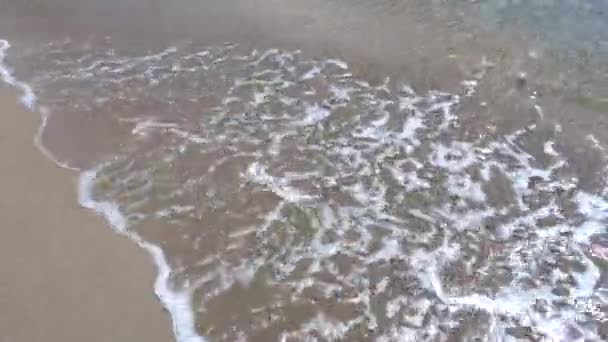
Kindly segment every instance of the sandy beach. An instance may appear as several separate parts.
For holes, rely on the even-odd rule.
[[[608,6],[594,0],[517,1],[335,0],[177,0],[0,0],[0,158],[0,342],[77,341],[385,341],[608,341],[608,262],[608,36]],[[40,130],[39,115],[25,108],[51,114]],[[16,89],[22,90],[25,107],[18,105]]]
[[[38,115],[20,108],[12,91],[3,86],[0,90],[0,105],[3,123],[0,127],[0,154],[2,161],[0,168],[0,215],[2,219],[0,227],[0,308],[0,342],[73,341],[171,341],[171,322],[152,292],[155,270],[146,252],[127,239],[116,234],[98,217],[91,212],[78,207],[75,188],[76,174],[60,168],[44,157],[31,141],[39,120]]]

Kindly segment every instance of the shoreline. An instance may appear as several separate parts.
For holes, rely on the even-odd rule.
[[[139,324],[144,327],[138,329],[146,336],[107,337],[108,340],[144,340],[144,341],[156,341],[155,339],[168,332],[171,335],[171,320],[173,321],[173,334],[178,341],[190,341],[193,338],[197,341],[204,337],[194,336],[196,328],[204,334],[202,329],[198,329],[205,324],[196,327],[190,306],[190,293],[171,292],[170,287],[167,286],[170,270],[164,253],[171,254],[165,247],[160,248],[165,241],[157,243],[158,247],[145,241],[155,241],[140,238],[136,233],[126,231],[125,224],[127,214],[124,215],[119,211],[118,204],[110,201],[119,199],[110,199],[107,202],[102,200],[96,201],[92,195],[93,186],[91,182],[95,178],[96,169],[84,172],[79,170],[88,170],[92,166],[86,163],[86,158],[95,159],[90,156],[98,153],[103,154],[95,149],[104,151],[105,145],[99,141],[110,141],[121,145],[114,136],[105,134],[108,132],[122,132],[120,129],[112,130],[115,127],[108,124],[107,128],[90,117],[76,115],[70,119],[77,118],[78,120],[50,120],[51,124],[45,130],[47,116],[44,108],[37,108],[35,100],[28,101],[30,93],[34,97],[27,84],[16,81],[10,82],[7,76],[11,74],[0,73],[7,83],[11,83],[18,91],[7,91],[5,95],[0,85],[0,104],[15,113],[23,112],[24,116],[38,118],[41,123],[37,127],[37,132],[28,136],[29,128],[14,129],[12,125],[17,125],[11,121],[4,130],[14,130],[16,132],[26,131],[26,133],[11,133],[10,139],[7,147],[1,152],[9,156],[8,164],[18,164],[14,167],[6,167],[6,175],[3,174],[8,185],[4,191],[9,205],[3,205],[2,210],[6,210],[6,213],[1,212],[9,221],[9,223],[17,222],[13,227],[6,228],[9,236],[17,236],[4,242],[7,245],[14,244],[6,248],[0,243],[0,249],[7,249],[4,259],[8,266],[0,265],[16,274],[16,276],[9,272],[7,278],[10,281],[16,278],[15,282],[5,286],[0,282],[0,304],[11,309],[11,316],[5,319],[0,315],[0,342],[3,342],[3,326],[9,327],[9,334],[29,334],[25,325],[29,320],[16,317],[23,311],[27,314],[37,313],[36,309],[19,309],[19,298],[25,298],[26,303],[33,303],[41,302],[38,298],[41,292],[43,301],[47,298],[43,296],[52,297],[52,299],[61,298],[59,295],[47,295],[46,284],[28,273],[28,275],[22,275],[24,269],[32,269],[34,275],[41,274],[46,277],[49,276],[54,279],[51,288],[55,289],[56,286],[58,293],[63,290],[63,286],[82,286],[96,293],[101,282],[105,284],[105,279],[113,278],[117,284],[109,290],[107,295],[102,295],[102,303],[99,316],[104,318],[87,319],[87,323],[75,323],[78,327],[90,324],[88,321],[93,321],[93,326],[97,320],[109,319],[107,331],[113,333],[115,323],[113,320],[123,318],[115,313],[124,311],[121,305],[125,305],[135,296],[142,296],[143,293],[150,294],[151,282],[158,298],[172,317],[166,322],[168,317],[161,318],[147,317],[155,309],[147,309],[135,304],[142,311],[140,314],[125,314],[130,317],[137,316],[141,321],[136,320],[125,325],[132,328]],[[261,27],[250,33],[254,38],[251,45],[260,44],[262,47],[272,42],[286,42],[285,46],[300,46],[305,50],[310,50],[312,55],[350,56],[356,62],[352,64],[356,73],[363,74],[375,81],[386,71],[386,75],[406,75],[406,78],[412,82],[421,85],[421,89],[451,89],[451,87],[459,87],[463,84],[462,80],[472,85],[472,94],[479,89],[479,96],[490,100],[481,107],[485,108],[489,102],[492,109],[482,115],[486,115],[485,120],[498,120],[500,123],[495,126],[506,126],[508,128],[532,117],[534,121],[538,116],[542,122],[545,111],[551,115],[551,118],[565,122],[569,137],[577,136],[571,132],[570,126],[578,129],[579,125],[601,126],[606,122],[597,119],[597,115],[592,110],[587,111],[569,111],[570,107],[563,107],[561,99],[553,104],[552,98],[558,98],[562,87],[569,87],[569,84],[558,84],[553,78],[545,75],[547,70],[554,70],[544,64],[537,69],[541,62],[536,51],[529,52],[527,43],[522,43],[520,49],[515,49],[515,62],[500,62],[503,57],[506,59],[507,52],[498,47],[502,45],[497,42],[491,44],[474,43],[472,49],[459,55],[458,51],[451,47],[448,48],[441,38],[429,40],[433,35],[426,36],[421,34],[419,37],[421,43],[430,44],[422,50],[423,52],[416,51],[416,48],[402,46],[392,41],[400,36],[395,33],[389,36],[381,34],[387,29],[383,25],[371,29],[370,32],[376,32],[369,37],[382,37],[381,44],[365,44],[365,39],[360,39],[358,34],[345,34],[349,27],[354,29],[362,26],[358,24],[360,19],[366,16],[354,15],[341,22],[344,25],[335,28],[336,32],[327,36],[330,38],[317,39],[319,29],[315,27],[324,27],[321,25],[304,25],[308,28],[302,31],[305,33],[296,33],[288,30],[271,37],[257,37],[254,32],[263,32],[269,28]],[[88,259],[91,252],[88,249],[92,244],[95,248],[107,249],[110,245],[116,249],[114,241],[107,237],[104,238],[91,238],[91,242],[85,237],[73,237],[69,230],[84,225],[89,228],[90,216],[100,216],[105,220],[93,228],[97,230],[98,226],[107,231],[107,228],[113,228],[116,236],[123,235],[122,240],[129,240],[139,245],[140,248],[147,251],[156,263],[158,275],[154,281],[154,276],[150,277],[143,263],[137,264],[138,261],[130,261],[138,258],[138,252],[131,252],[125,249],[125,252],[109,252],[112,258],[117,257],[118,261],[106,260],[102,257],[100,262],[94,261],[91,266],[85,262],[81,265],[84,271],[79,267],[68,266],[65,272],[74,272],[78,274],[72,277],[79,279],[72,281],[78,285],[62,284],[67,275],[55,275],[51,268],[57,265],[63,265],[66,259],[81,261],[81,259]],[[32,145],[37,148],[38,155],[44,155],[46,161],[54,160],[60,170],[62,166],[67,169],[72,169],[67,164],[61,164],[57,159],[64,161],[70,165],[75,165],[77,168],[72,168],[80,173],[67,178],[72,180],[65,182],[63,180],[55,182],[52,180],[61,178],[62,176],[48,176],[52,172],[43,167],[23,167],[20,164],[10,161],[14,153],[14,160],[20,160],[21,146]],[[111,273],[109,270],[103,281],[90,280],[89,274],[104,269],[113,268],[107,265],[123,264],[123,259],[136,264],[128,276],[133,278],[117,278],[112,273],[117,272],[114,268]],[[41,242],[37,242],[40,246],[34,244],[30,252],[31,242],[20,235],[19,226],[30,225],[33,227],[31,236],[26,236],[28,238],[38,238],[36,227],[50,224],[50,229],[44,229],[46,234],[54,234],[55,227],[61,225],[60,237],[47,237],[44,234]],[[55,250],[51,257],[44,257],[45,262],[39,265],[34,258],[16,266],[11,263],[16,255],[26,254],[28,258],[38,256],[40,250],[44,250],[49,241],[57,239],[57,242],[54,242]],[[136,295],[119,295],[116,304],[107,304],[103,296],[115,299],[114,292],[121,292],[120,285],[137,286]],[[62,301],[52,304],[45,303],[45,307],[56,308],[80,314],[82,310],[78,305],[78,296],[75,296],[74,309],[71,306],[64,309]],[[464,43],[466,37],[464,34],[476,37],[476,35],[465,29],[463,35],[454,38],[454,41],[446,39],[446,43],[454,43],[455,46],[465,50],[468,43]],[[66,187],[72,186],[71,190],[74,192],[74,185],[78,184],[78,196],[66,197],[56,201],[55,193],[65,194]],[[14,109],[10,105],[4,105],[12,100],[16,104],[19,93],[25,94],[20,98],[25,107],[29,107],[34,113],[28,113],[27,110]],[[601,105],[603,98],[596,99],[597,94],[586,95],[590,100],[586,102],[588,107],[595,106],[593,110],[602,109]],[[49,322],[51,328],[59,328],[60,331],[64,326],[53,321],[52,313],[43,312],[44,323]],[[91,328],[82,328],[84,334],[92,334],[93,339],[106,339],[107,332],[92,332]],[[67,252],[62,251],[63,244],[66,244],[65,240],[72,239],[67,245],[78,245],[82,250]],[[17,288],[23,283],[22,277],[29,284],[30,282],[36,286],[38,283],[41,287],[33,290]],[[84,139],[66,139],[66,132],[89,132],[80,134]],[[45,337],[22,337],[26,341],[49,340],[44,332],[40,334]],[[41,185],[33,182],[27,182],[33,178],[45,181],[51,180],[54,185]],[[22,74],[17,66],[16,75],[26,75],[24,79],[31,79],[27,77],[27,63],[23,63],[21,71],[26,71]],[[24,212],[43,213],[40,217],[22,218]],[[64,219],[64,211],[74,209],[75,218]],[[353,42],[361,40],[361,45],[372,47],[361,52]],[[29,197],[23,200],[15,200],[16,195],[21,195],[24,191]],[[133,27],[138,28],[132,32],[140,32],[139,20],[133,20]],[[69,158],[79,158],[82,153],[85,162],[75,162]],[[7,295],[9,306],[4,303],[4,289],[8,289]],[[59,114],[71,113],[69,110],[57,110],[53,112]],[[53,335],[52,340],[67,340],[59,335]],[[495,63],[486,61],[486,55],[499,61]],[[144,48],[148,43],[133,49],[134,52]],[[69,331],[73,323],[71,321],[63,331]],[[206,39],[218,39],[210,34],[209,37],[200,38],[204,41]],[[0,140],[4,140],[3,136],[8,134],[0,130]],[[139,334],[140,332],[119,332],[120,334]],[[418,25],[412,25],[412,28],[424,32]],[[5,50],[9,45],[5,45],[3,49],[0,41],[0,58],[2,50]],[[80,337],[73,340],[91,339],[90,336]],[[66,25],[72,32],[77,25]],[[490,72],[485,77],[487,70],[495,69],[500,71]],[[15,120],[21,125],[21,119],[10,118],[9,120]],[[22,136],[29,137],[29,141],[22,141]],[[425,54],[433,57],[431,60],[425,59]],[[444,37],[443,31],[439,30],[439,37]],[[160,334],[154,330],[157,328],[164,331]],[[52,151],[62,158],[54,158]],[[57,312],[57,316],[64,316],[63,312]],[[92,304],[83,304],[82,307],[90,307]],[[151,333],[148,327],[155,324]],[[523,97],[522,103],[514,101]],[[146,307],[148,305],[145,299],[141,299]],[[76,214],[77,209],[86,213]],[[19,342],[22,335],[16,335]],[[392,57],[382,57],[383,53]],[[420,66],[419,70],[410,66]],[[478,103],[471,101],[472,107]],[[53,202],[47,207],[45,202]],[[108,239],[98,244],[98,240]],[[531,76],[521,70],[529,71]],[[13,342],[12,335],[7,338]],[[605,135],[599,135],[601,141]],[[35,324],[36,328],[44,324]],[[110,139],[99,139],[109,136]],[[481,113],[483,110],[473,109]],[[131,33],[132,36],[137,36],[136,33]],[[42,331],[39,328],[34,333]],[[33,296],[28,293],[36,292]],[[78,207],[88,208],[90,211]],[[146,259],[149,266],[150,259]],[[88,278],[81,282],[81,278]],[[530,101],[527,92],[530,92]],[[537,99],[537,90],[540,98]],[[34,144],[31,138],[34,135]],[[16,233],[8,228],[15,229]],[[38,117],[35,112],[40,112]],[[141,233],[144,238],[146,233]],[[156,309],[161,309],[157,304]],[[177,30],[174,33],[178,37]],[[19,40],[15,42],[19,46]],[[539,79],[538,84],[534,80]],[[54,119],[62,115],[54,116]],[[130,239],[124,239],[124,235]],[[188,310],[182,310],[187,306]],[[575,81],[573,85],[578,86]],[[480,32],[474,31],[483,36]],[[566,70],[568,75],[571,72]],[[475,79],[469,82],[468,79]],[[595,130],[589,129],[592,133]],[[49,215],[53,220],[48,219]],[[170,337],[165,340],[172,340]],[[167,33],[167,37],[172,35]],[[419,46],[415,43],[411,45]],[[22,170],[27,169],[27,173]],[[18,324],[14,324],[11,319]],[[306,47],[315,46],[315,48]],[[11,146],[20,146],[11,148]]]
[[[19,104],[17,92],[4,84],[0,88],[0,104],[3,110],[3,124],[0,130],[0,154],[6,159],[0,171],[3,181],[0,186],[4,195],[0,201],[0,213],[3,217],[2,238],[0,242],[0,268],[6,271],[0,286],[0,303],[4,309],[0,319],[0,339],[4,341],[73,341],[96,340],[120,341],[173,341],[170,319],[152,293],[156,270],[147,253],[128,239],[113,232],[104,221],[93,212],[79,207],[75,189],[76,177],[45,158],[32,141],[41,119],[36,113],[29,112]]]

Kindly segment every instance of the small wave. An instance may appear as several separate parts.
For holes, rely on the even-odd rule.
[[[197,340],[202,335],[222,340],[238,340],[262,336],[270,340],[311,339],[446,340],[453,338],[503,340],[526,338],[557,340],[601,340],[600,324],[608,318],[594,307],[607,304],[599,266],[589,250],[593,237],[605,233],[608,188],[601,179],[595,192],[583,191],[580,174],[570,165],[557,125],[547,133],[525,122],[509,134],[488,133],[479,138],[463,139],[460,106],[463,97],[475,98],[478,82],[464,82],[460,95],[434,91],[419,95],[411,86],[389,78],[379,85],[354,77],[344,61],[307,59],[302,53],[278,50],[248,51],[234,45],[207,47],[187,45],[146,56],[127,56],[110,50],[62,46],[44,65],[48,69],[29,82],[39,88],[51,111],[69,107],[85,112],[103,112],[106,106],[121,104],[108,118],[126,125],[134,136],[111,158],[101,161],[96,169],[81,174],[79,188],[81,205],[99,212],[119,233],[126,234],[152,254],[159,268],[156,292],[172,315],[177,341]],[[606,155],[599,140],[590,138],[589,152],[605,164]]]
[[[134,232],[127,230],[127,219],[120,210],[117,203],[106,201],[96,201],[92,193],[97,175],[97,170],[90,170],[81,173],[79,177],[78,190],[78,201],[81,206],[92,210],[105,219],[116,232],[129,238],[147,251],[152,257],[158,269],[158,274],[156,278],[154,289],[157,296],[161,301],[163,305],[169,312],[173,320],[173,329],[177,340],[187,342],[196,342],[205,340],[194,331],[194,317],[190,302],[191,298],[191,294],[186,291],[176,291],[171,288],[169,281],[169,276],[171,271],[164,254],[160,247],[147,242],[143,240]]]
[[[92,192],[96,170],[80,172],[78,187],[78,201],[81,206],[92,210],[104,218],[116,232],[126,236],[150,253],[158,269],[158,273],[155,282],[155,292],[165,308],[169,311],[173,320],[173,328],[177,341],[196,342],[205,340],[194,329],[194,319],[190,302],[191,296],[185,292],[177,292],[172,290],[169,283],[169,275],[171,271],[163,252],[159,247],[142,240],[136,233],[128,231],[126,218],[121,212],[117,204],[109,201],[95,201]],[[17,79],[5,63],[6,54],[11,45],[5,40],[0,40],[0,74],[4,82],[14,87],[21,93],[20,100],[23,105],[33,111],[38,111],[42,117],[42,121],[35,139],[35,143],[44,155],[61,167],[72,170],[80,171],[57,160],[39,141],[46,125],[49,114],[48,109],[38,105],[36,96],[31,86]]]

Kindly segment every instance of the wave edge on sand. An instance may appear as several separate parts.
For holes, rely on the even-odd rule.
[[[194,320],[190,294],[182,292],[176,292],[171,290],[168,282],[170,269],[163,252],[159,247],[143,240],[136,234],[126,230],[126,219],[115,203],[104,201],[95,201],[91,195],[93,185],[92,181],[96,175],[96,170],[82,171],[58,160],[41,142],[41,138],[49,118],[50,113],[48,109],[37,105],[37,98],[31,86],[15,77],[5,62],[6,55],[12,45],[6,40],[0,40],[0,75],[3,82],[19,91],[19,100],[21,104],[31,111],[40,113],[41,121],[33,142],[43,155],[60,167],[66,169],[79,172],[78,181],[78,203],[84,208],[92,210],[100,216],[104,218],[114,231],[127,237],[149,253],[158,269],[154,287],[155,293],[163,306],[169,313],[173,322],[173,330],[176,340],[182,342],[202,342],[206,340],[196,333],[194,326]]]

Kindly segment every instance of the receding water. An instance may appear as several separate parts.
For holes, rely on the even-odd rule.
[[[608,194],[602,89],[601,61],[569,59],[576,38],[560,37],[546,46],[525,44],[468,51],[465,45],[437,44],[428,30],[425,37],[412,37],[412,41],[429,41],[429,52],[442,52],[432,61],[397,71],[388,56],[385,63],[371,62],[380,51],[343,58],[318,50],[309,51],[310,41],[299,37],[280,48],[281,38],[235,43],[177,40],[163,47],[129,48],[108,38],[84,40],[61,39],[22,49],[13,62],[16,76],[35,90],[35,107],[50,115],[42,140],[60,160],[82,171],[79,186],[81,204],[102,214],[119,233],[126,234],[152,253],[160,269],[155,291],[172,316],[177,340],[268,341],[501,341],[505,340],[598,341],[607,339],[607,244]],[[572,2],[479,1],[446,5],[431,4],[415,6],[417,16],[426,13],[443,25],[435,32],[450,32],[451,19],[479,10],[480,18],[469,16],[463,26],[482,21],[494,31],[522,9],[529,10],[529,32],[534,32],[537,12],[562,13]],[[354,3],[358,11],[410,11],[402,2]],[[596,16],[602,5],[589,0],[578,5]],[[438,40],[460,43],[461,32]],[[591,57],[601,56],[602,49],[593,47]],[[331,6],[348,7],[345,2],[329,2]],[[459,72],[431,75],[456,68]],[[562,38],[573,45],[560,47]],[[570,31],[577,38],[578,25]]]

